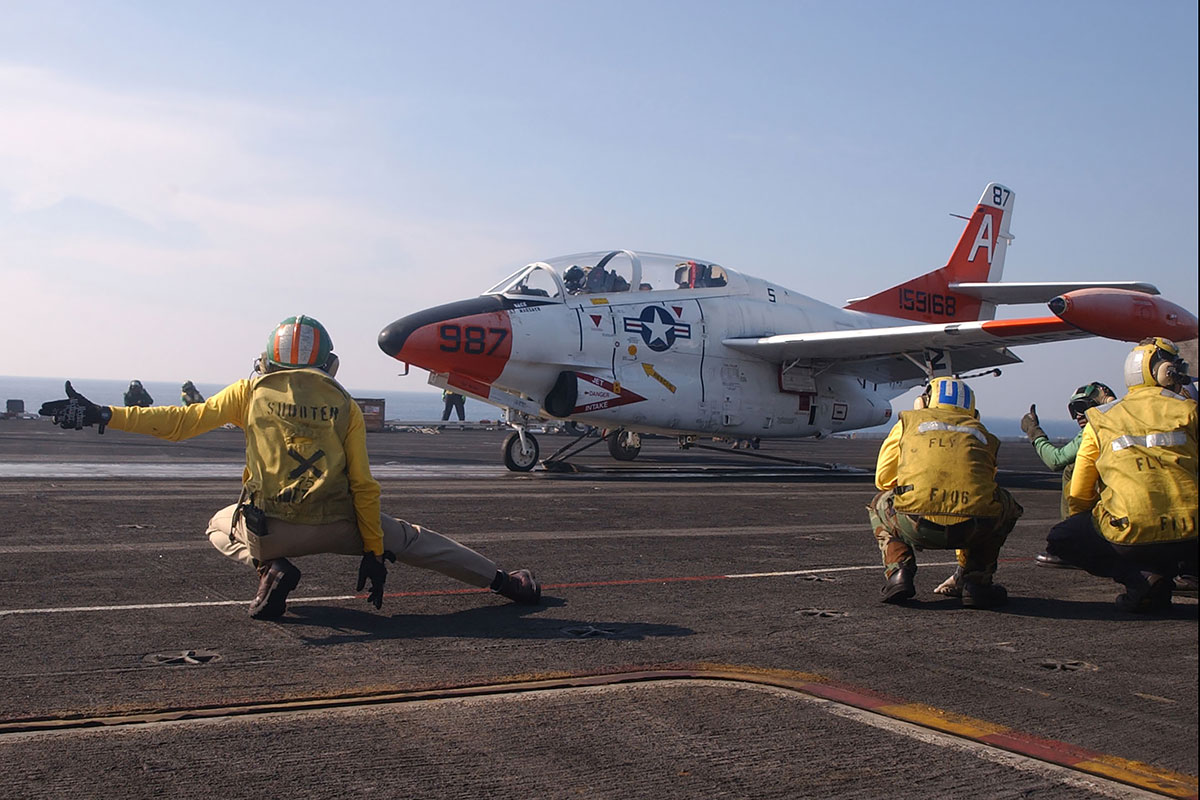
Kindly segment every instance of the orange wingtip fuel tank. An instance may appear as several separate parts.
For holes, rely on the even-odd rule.
[[[1118,340],[1136,341],[1149,337],[1159,336],[1178,341],[1184,341],[1198,337],[1198,318],[1184,308],[1161,297],[1124,289],[1100,288],[1085,288],[1066,293],[1052,299],[1048,304],[1050,310],[1067,323],[1095,335]]]

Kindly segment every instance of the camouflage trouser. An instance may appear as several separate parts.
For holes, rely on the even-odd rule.
[[[978,583],[990,583],[996,570],[1000,548],[1024,511],[1007,490],[998,487],[996,497],[1001,506],[1001,516],[969,518],[958,524],[947,526],[932,523],[920,517],[895,511],[893,507],[894,490],[886,490],[876,495],[867,510],[880,551],[887,576],[909,563],[915,564],[914,549],[955,549],[958,563],[963,570],[964,577]]]

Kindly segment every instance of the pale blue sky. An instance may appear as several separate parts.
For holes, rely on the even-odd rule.
[[[1147,279],[1194,312],[1197,306],[1197,12],[1195,2],[1017,2],[1000,5],[929,2],[557,2],[36,2],[0,1],[0,319],[5,343],[0,374],[227,382],[243,375],[277,319],[302,311],[327,323],[342,359],[341,379],[352,388],[421,389],[424,374],[402,379],[374,342],[381,326],[419,308],[479,293],[520,263],[564,253],[624,247],[713,259],[836,304],[943,264],[962,228],[948,213],[969,213],[988,181],[1001,181],[1017,193],[1005,279]],[[1028,363],[975,386],[988,411],[1012,417],[1031,401],[1058,410],[1073,387],[1096,377],[1117,385],[1126,344],[1091,342],[1018,349]],[[1042,316],[1037,306],[1004,310],[1002,316]]]

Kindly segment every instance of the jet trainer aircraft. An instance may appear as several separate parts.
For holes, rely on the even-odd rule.
[[[1131,341],[1153,334],[1184,340],[1197,337],[1197,317],[1160,297],[1154,285],[1136,282],[1001,282],[1015,194],[1002,184],[988,184],[946,266],[836,308],[775,284],[700,259],[620,250],[570,255],[531,263],[477,297],[422,310],[391,323],[379,335],[379,347],[392,358],[430,371],[429,381],[501,407],[514,431],[503,445],[507,468],[526,472],[538,463],[539,446],[527,427],[538,418],[569,420],[607,429],[612,456],[631,461],[640,449],[640,433],[676,435],[685,446],[701,435],[746,438],[819,436],[882,424],[892,416],[890,400],[936,374],[956,374],[1020,362],[1009,347],[1097,335]],[[995,320],[997,304],[1048,303],[1054,316]]]

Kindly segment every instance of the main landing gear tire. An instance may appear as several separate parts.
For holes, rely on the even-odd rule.
[[[640,452],[641,443],[640,436],[637,432],[622,429],[610,435],[608,442],[609,451],[611,456],[618,461],[634,461]]]
[[[520,434],[514,431],[506,439],[503,445],[503,452],[504,464],[510,471],[523,472],[528,472],[537,464],[539,456],[539,446],[535,437],[527,433],[525,439],[527,447],[523,449]]]

